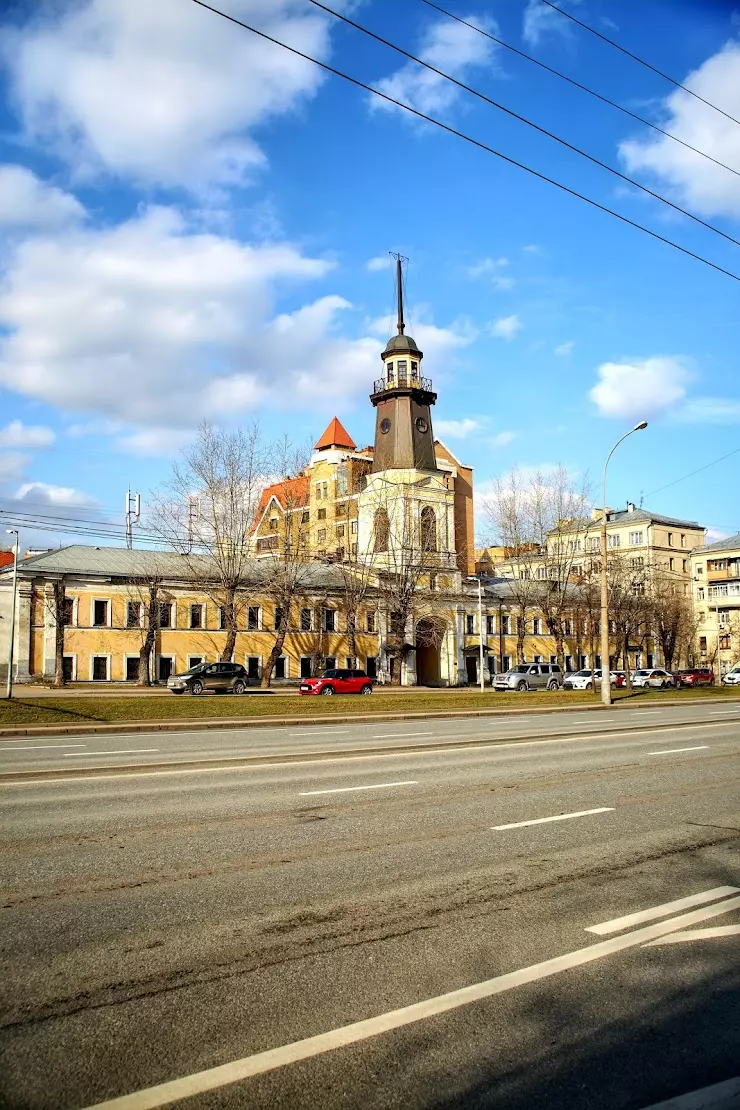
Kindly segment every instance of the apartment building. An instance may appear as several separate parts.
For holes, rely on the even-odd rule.
[[[696,637],[698,656],[703,664],[712,665],[721,676],[740,660],[740,533],[717,542],[694,549],[691,556],[691,581],[696,621]]]

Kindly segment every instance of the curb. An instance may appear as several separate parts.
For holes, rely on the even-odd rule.
[[[309,761],[331,761],[357,757],[384,755],[405,755],[428,751],[472,751],[493,745],[525,743],[542,740],[541,733],[532,733],[515,736],[429,742],[415,745],[381,746],[325,750],[317,749],[298,752],[182,760],[173,760],[111,766],[78,767],[0,772],[0,784],[47,781],[57,779],[115,777],[127,772],[132,775],[145,775],[165,772],[200,771],[205,772],[226,769],[299,763]],[[616,726],[591,733],[587,730],[575,734],[576,738],[599,738],[626,733],[627,726]],[[629,725],[629,733],[641,733],[654,731],[654,724]],[[669,728],[696,728],[696,722],[678,722]],[[574,740],[572,736],[554,736],[547,739]]]
[[[597,711],[607,708],[600,704],[577,703],[571,706],[561,705],[548,707],[463,709],[384,712],[365,714],[335,714],[329,717],[191,718],[147,721],[67,725],[18,726],[0,729],[0,741],[16,737],[53,736],[150,732],[218,730],[287,727],[313,727],[336,724],[421,720],[555,714],[575,711]],[[660,706],[679,706],[701,704],[706,698],[661,701]],[[737,705],[740,709],[740,698],[718,698],[711,701],[712,705]]]

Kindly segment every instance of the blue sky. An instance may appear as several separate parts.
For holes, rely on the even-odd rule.
[[[408,255],[409,329],[425,352],[425,368],[439,394],[434,430],[462,460],[474,466],[480,494],[511,467],[540,468],[561,463],[598,479],[605,451],[633,422],[647,417],[650,428],[621,448],[610,469],[609,503],[639,502],[727,534],[740,529],[737,474],[740,454],[674,486],[673,481],[740,446],[740,284],[513,167],[262,41],[186,0],[71,0],[4,7],[0,49],[0,507],[118,520],[127,486],[148,498],[201,418],[226,425],[258,416],[267,436],[317,437],[335,413],[360,444],[373,440],[373,411],[367,398],[391,324],[393,290],[388,250]],[[740,177],[688,151],[415,0],[337,0],[330,5],[612,166],[740,240]],[[739,275],[740,248],[301,0],[224,0],[220,7],[587,195]],[[449,9],[740,170],[740,127],[535,0],[447,0]],[[566,9],[740,119],[740,4],[695,0],[629,4],[613,0],[563,0]],[[32,542],[57,543],[59,535],[26,532]]]

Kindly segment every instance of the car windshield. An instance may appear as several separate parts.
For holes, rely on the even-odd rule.
[[[530,669],[531,664],[520,664],[514,668],[509,672],[514,674],[519,673],[528,673]]]
[[[584,669],[577,671],[575,677],[590,677],[592,673],[590,669]]]
[[[334,678],[338,677],[338,671],[335,669],[329,669],[325,670],[322,676],[324,678]]]
[[[195,665],[188,669],[185,674],[189,675],[193,675],[202,672],[207,667],[208,663],[201,663],[196,665]]]
[[[642,669],[635,672],[637,676],[646,676],[651,675],[652,671],[644,669]]]

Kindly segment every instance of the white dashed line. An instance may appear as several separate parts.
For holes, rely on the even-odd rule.
[[[585,811],[581,811],[512,823],[492,827],[492,831],[500,831],[519,828],[582,817],[607,812],[613,812],[615,807],[601,807]]]
[[[300,792],[300,796],[308,796],[360,791],[365,790],[373,790],[412,785],[418,785],[418,780],[407,780],[402,781],[353,787],[326,789],[304,792]]]
[[[674,754],[676,753],[708,749],[710,745],[698,745],[700,746],[685,747],[683,748],[662,750],[646,753],[648,755]]]

